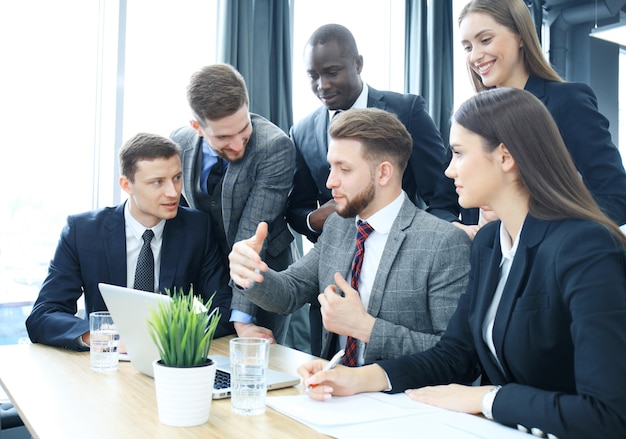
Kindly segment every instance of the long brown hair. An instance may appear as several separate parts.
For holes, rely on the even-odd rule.
[[[497,23],[506,27],[514,33],[520,36],[523,46],[521,52],[525,68],[530,75],[537,76],[546,80],[562,82],[563,80],[544,57],[539,40],[536,33],[533,20],[527,7],[523,0],[472,0],[464,7],[459,15],[458,22],[459,26],[468,14],[475,12],[490,14]],[[481,91],[487,89],[480,76],[467,65],[468,72],[473,86],[476,91]]]
[[[479,92],[460,106],[453,116],[453,120],[468,130],[482,137],[484,149],[490,152],[501,144],[505,145],[514,159],[519,173],[519,183],[529,195],[529,212],[536,218],[547,220],[578,219],[590,220],[601,224],[611,231],[626,246],[626,237],[608,217],[603,214],[579,176],[570,155],[565,146],[555,122],[543,103],[530,93],[519,89],[504,87]]]

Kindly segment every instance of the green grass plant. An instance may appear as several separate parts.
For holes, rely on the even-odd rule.
[[[159,351],[162,365],[173,367],[192,367],[206,364],[213,337],[221,316],[217,307],[210,312],[213,298],[215,294],[204,304],[201,298],[193,296],[193,285],[188,294],[184,294],[183,288],[178,289],[174,288],[174,293],[170,295],[170,290],[166,289],[165,292],[173,298],[168,302],[160,302],[157,307],[152,309],[148,322],[150,334]]]

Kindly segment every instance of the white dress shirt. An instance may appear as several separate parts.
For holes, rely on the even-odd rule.
[[[359,281],[359,291],[361,300],[365,309],[367,310],[373,286],[378,269],[391,228],[402,207],[406,195],[404,191],[392,202],[372,215],[366,221],[375,229],[364,242],[364,256]],[[357,365],[364,365],[364,352],[366,344],[358,339],[357,350],[358,356]],[[339,336],[339,346],[345,346],[347,340],[347,336]],[[363,220],[357,216],[355,221]],[[350,277],[346,280],[350,283]]]

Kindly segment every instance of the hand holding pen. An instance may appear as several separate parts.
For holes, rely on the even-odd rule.
[[[332,369],[336,367],[341,361],[345,353],[346,352],[342,349],[342,350],[338,351],[326,365],[322,370],[323,371],[331,370]],[[308,386],[306,390],[307,392],[314,388],[318,386],[318,384],[312,384]]]

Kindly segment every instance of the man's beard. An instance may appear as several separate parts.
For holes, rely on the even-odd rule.
[[[354,199],[350,200],[346,199],[346,204],[344,208],[336,210],[339,215],[345,218],[355,217],[367,207],[371,203],[374,198],[375,194],[375,185],[371,180],[370,183],[363,191],[356,195]]]

